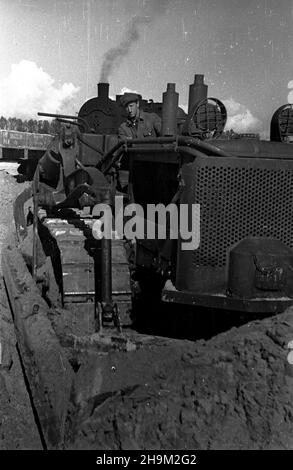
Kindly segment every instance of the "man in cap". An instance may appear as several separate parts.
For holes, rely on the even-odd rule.
[[[126,110],[128,117],[126,121],[121,124],[118,130],[119,137],[123,139],[155,137],[160,135],[161,127],[161,119],[157,114],[153,113],[147,113],[140,109],[139,95],[132,93],[125,93],[120,100],[121,104]]]

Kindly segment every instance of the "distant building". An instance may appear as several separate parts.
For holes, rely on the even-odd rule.
[[[39,134],[35,133],[23,132],[11,130],[0,130],[0,159],[5,159],[13,161],[16,161],[29,158],[29,153],[32,157],[35,153],[36,155],[40,152],[44,152],[53,138],[53,135],[45,134]]]

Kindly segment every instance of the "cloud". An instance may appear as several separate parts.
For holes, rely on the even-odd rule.
[[[188,114],[188,104],[180,104],[179,102],[179,107],[182,108],[185,113]]]
[[[226,126],[225,126],[227,130],[232,129],[236,132],[256,132],[260,130],[261,126],[261,121],[252,114],[250,110],[243,105],[237,102],[232,98],[223,101],[227,109],[228,118]]]
[[[58,88],[55,84],[54,79],[34,62],[26,60],[22,60],[17,64],[12,64],[10,73],[8,77],[0,81],[0,115],[7,117],[16,117],[24,119],[37,118],[37,112],[43,112],[54,113],[62,111],[62,113],[69,113],[69,108],[73,112],[72,99],[79,89],[71,83],[65,83]]]
[[[292,90],[288,93],[287,101],[288,99],[288,103],[293,104],[293,80],[292,80],[290,81],[289,82],[287,87]]]
[[[121,94],[128,93],[132,93],[141,94],[137,91],[132,89],[126,88],[128,87],[123,87],[121,90],[120,94],[123,95]]]
[[[127,87],[123,87],[118,94],[119,95],[123,95],[125,93],[135,93],[141,96],[141,92],[140,94],[138,91],[131,89]],[[111,99],[114,101],[116,101],[116,95],[110,94],[109,97]]]

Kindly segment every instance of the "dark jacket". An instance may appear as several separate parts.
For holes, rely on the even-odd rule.
[[[161,119],[157,114],[153,113],[148,113],[141,110],[138,118],[134,121],[129,120],[129,119],[121,124],[118,130],[119,137],[124,138],[138,138],[155,137],[160,135],[161,129]]]

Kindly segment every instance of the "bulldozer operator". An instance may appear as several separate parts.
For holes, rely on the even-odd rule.
[[[161,119],[157,114],[144,112],[140,107],[139,95],[132,93],[125,93],[120,100],[121,105],[124,107],[127,113],[127,120],[121,124],[118,130],[119,138],[124,139],[142,138],[159,136],[161,131]]]

